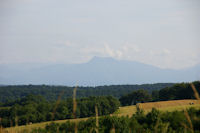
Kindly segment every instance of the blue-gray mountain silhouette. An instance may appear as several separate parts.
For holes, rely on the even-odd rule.
[[[46,65],[36,64],[0,65],[0,84],[39,84],[62,85],[66,85],[73,86],[77,84],[83,86],[111,85],[112,84],[136,84],[151,83],[164,82],[162,83],[169,82],[188,82],[200,79],[200,64],[193,67],[181,70],[163,69],[150,65],[145,64],[133,61],[119,60],[114,59],[109,57],[95,57],[88,62],[80,64],[66,64]]]

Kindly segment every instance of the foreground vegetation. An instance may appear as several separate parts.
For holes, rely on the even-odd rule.
[[[126,116],[117,117],[119,116],[103,116],[99,118],[98,117],[94,118],[90,118],[82,120],[73,121],[57,122],[45,123],[46,125],[43,124],[43,128],[36,127],[28,128],[18,128],[18,131],[20,131],[23,133],[28,132],[51,133],[56,133],[71,132],[75,132],[75,129],[76,130],[81,133],[97,132],[104,133],[114,132],[119,133],[137,133],[142,132],[147,133],[145,132],[153,133],[157,132],[158,133],[185,133],[183,132],[191,133],[196,132],[194,133],[199,133],[200,131],[200,109],[191,108],[183,111],[162,112],[154,108],[149,112],[145,114],[144,111],[137,108],[137,112],[130,117]]]
[[[161,113],[161,112],[153,108],[151,112],[150,112],[145,115],[142,110],[137,110],[136,114],[134,114],[131,118],[127,117],[121,116],[123,117],[110,116],[100,117],[98,127],[96,126],[96,122],[94,118],[89,119],[78,123],[77,130],[84,133],[86,132],[90,132],[98,130],[99,132],[106,133],[112,131],[120,133],[127,133],[131,132],[135,133],[142,132],[166,132],[170,133],[175,132],[199,132],[200,130],[200,110],[195,110],[197,109],[192,108],[186,111],[178,111]],[[52,133],[56,131],[63,132],[73,132],[76,130],[74,122],[67,122],[62,124],[58,124],[52,123],[46,126],[44,130],[38,129],[35,130],[46,132],[52,132]]]
[[[155,102],[145,103],[141,103],[142,107],[141,105],[144,115],[145,115],[150,112],[151,112],[152,108],[155,108],[160,111],[161,114],[167,112],[182,111],[187,110],[191,108],[195,108],[195,110],[200,110],[200,104],[198,100],[173,100],[173,101]],[[13,127],[4,129],[9,132],[18,132],[27,131],[31,132],[33,129],[37,129],[39,128],[43,129],[46,127],[47,123],[48,125],[52,123],[51,121],[47,122],[43,122],[34,124]],[[128,116],[129,118],[133,116],[137,111],[137,106],[135,105],[131,105],[133,106],[127,106],[121,107],[115,112],[110,116],[124,117]],[[66,121],[74,122],[85,121],[89,119],[90,117],[86,118],[70,119],[63,120],[59,120],[53,121],[54,123],[59,124],[59,125],[68,122]],[[194,103],[195,104],[190,104],[190,103]]]

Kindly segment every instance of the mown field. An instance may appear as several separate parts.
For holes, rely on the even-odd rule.
[[[200,101],[198,100],[174,100],[170,101],[165,101],[157,102],[141,103],[137,104],[138,107],[144,110],[145,113],[148,113],[153,108],[155,108],[161,111],[169,111],[169,112],[177,110],[179,111],[182,110],[192,107],[194,107],[200,109]],[[51,121],[47,122],[38,123],[24,126],[18,126],[10,128],[3,129],[6,131],[11,132],[13,133],[18,132],[19,132],[23,130],[31,131],[32,129],[37,128],[44,128],[46,125],[47,124],[51,123]],[[124,116],[131,116],[135,113],[137,109],[136,105],[132,105],[134,106],[127,106],[121,107],[113,114],[111,115]],[[89,118],[78,118],[80,119],[76,119],[58,120],[53,122],[58,123],[63,123],[69,120],[70,121],[75,121],[77,122],[86,120]]]
[[[172,100],[170,101],[165,101],[155,102],[141,103],[137,104],[137,107],[138,105],[140,109],[144,110],[145,113],[148,113],[153,108],[155,108],[161,111],[167,111],[171,112],[172,111],[176,111],[176,110],[178,111],[186,109],[191,107],[200,108],[200,104],[199,100]],[[120,107],[119,110],[117,110],[114,114],[118,116],[132,116],[137,110],[136,105],[132,105],[133,106],[128,106]]]

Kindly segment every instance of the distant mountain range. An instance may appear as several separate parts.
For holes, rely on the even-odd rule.
[[[60,85],[64,85],[75,86],[73,85],[86,86],[108,85],[115,84],[135,84],[152,83],[156,83],[160,82],[164,83],[169,82],[187,82],[196,80],[200,80],[200,64],[186,69],[179,70],[167,69],[162,69],[154,66],[141,63],[133,61],[119,60],[114,59],[109,57],[104,58],[102,57],[95,57],[88,62],[81,64],[60,64],[52,65],[42,64],[44,65],[38,64],[20,64],[4,65],[0,65],[0,84],[6,85],[21,84],[39,84]]]

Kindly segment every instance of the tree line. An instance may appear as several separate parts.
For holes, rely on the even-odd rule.
[[[172,85],[174,86],[164,88],[159,90],[154,90],[150,93],[146,90],[143,89],[134,91],[119,98],[119,100],[122,106],[133,105],[134,105],[138,103],[150,102],[157,101],[177,100],[186,99],[195,99],[194,92],[191,86],[191,83],[181,83],[177,84]],[[192,82],[192,83],[195,87],[198,93],[200,94],[200,81],[194,81],[196,82]]]
[[[10,107],[4,108],[0,108],[0,117],[1,119],[0,123],[3,127],[7,127],[19,125],[24,125],[32,123],[37,123],[46,121],[57,120],[69,119],[74,118],[73,113],[73,99],[71,98],[65,100],[57,101],[52,101],[50,102],[45,100],[42,96],[29,95],[17,101],[16,100],[15,104]],[[120,105],[119,101],[115,98],[111,96],[99,96],[97,97],[91,97],[76,99],[77,106],[75,114],[76,114],[76,118],[79,118],[95,116],[95,105],[98,109],[99,115],[108,115],[112,113],[118,109]]]
[[[57,99],[60,94],[60,92],[64,92],[62,98],[62,99],[66,99],[71,97],[72,96],[74,87],[62,86],[39,85],[13,85],[11,86],[0,86],[0,105],[1,107],[3,103],[14,102],[16,100],[26,96],[30,94],[43,96],[47,101],[49,101],[53,100],[53,101],[57,100]],[[110,95],[114,97],[119,98],[122,96],[135,90],[142,89],[149,91],[147,92],[151,92],[154,90],[158,90],[163,88],[172,86],[174,84],[172,83],[159,83],[155,84],[151,84],[135,85],[114,85],[106,86],[86,87],[81,87],[81,86],[77,88],[77,97],[79,98],[93,96],[108,96]]]

